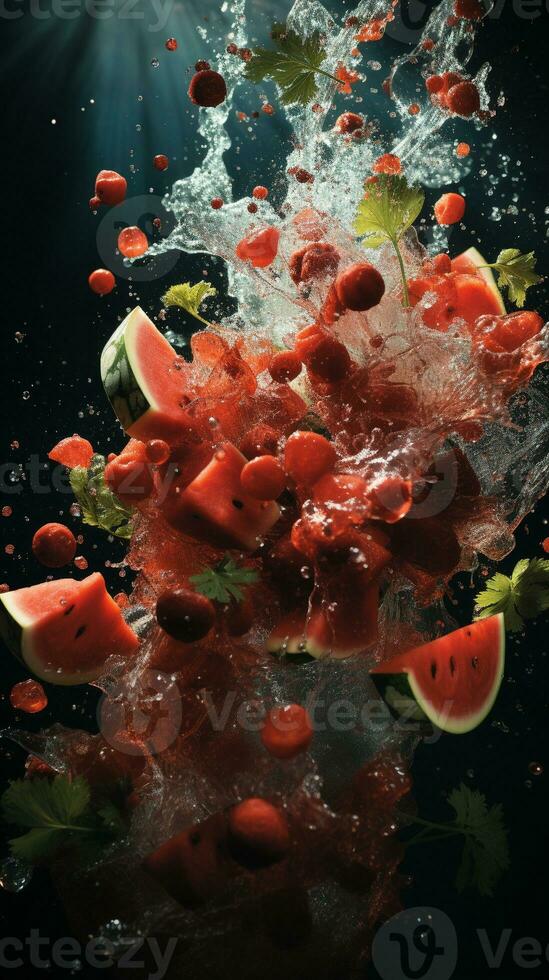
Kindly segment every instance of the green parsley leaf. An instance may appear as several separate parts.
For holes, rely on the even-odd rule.
[[[398,175],[378,175],[374,183],[369,184],[365,196],[359,204],[354,223],[355,233],[363,239],[362,244],[367,248],[378,248],[383,244],[388,242],[392,244],[396,252],[400,267],[403,285],[403,297],[405,306],[409,306],[409,299],[406,274],[399,246],[400,239],[412,225],[421,212],[425,198],[423,189],[408,185],[405,177]]]
[[[375,183],[369,184],[366,195],[359,204],[354,224],[354,228],[358,236],[363,238],[362,244],[368,248],[377,248],[386,242],[398,242],[415,221],[423,207],[425,196],[421,188],[408,185],[405,177],[398,175],[378,175]]]
[[[517,563],[510,577],[498,572],[486,582],[486,588],[475,596],[476,612],[475,619],[481,619],[500,612],[504,613],[506,629],[512,632],[520,631],[524,627],[526,619],[533,619],[549,608],[549,559],[523,559]]]
[[[217,295],[217,291],[209,282],[201,281],[194,284],[187,282],[170,287],[162,297],[163,304],[167,307],[178,307],[184,310],[201,322],[210,327],[210,322],[202,316],[199,311],[201,305],[208,297]]]
[[[106,462],[105,457],[97,454],[92,457],[89,468],[81,467],[76,467],[71,470],[69,478],[71,486],[81,511],[83,523],[97,527],[123,539],[130,539],[132,532],[131,519],[134,511],[125,506],[105,483],[104,474]]]
[[[508,288],[509,301],[520,307],[524,306],[527,289],[543,281],[543,277],[539,276],[535,271],[536,258],[533,251],[528,253],[521,253],[519,249],[509,248],[501,251],[495,263],[489,264],[487,267],[495,270],[498,274],[498,288]]]
[[[508,834],[505,827],[502,808],[499,804],[488,808],[484,795],[462,784],[447,797],[449,803],[456,813],[455,827],[457,831],[464,834],[466,838],[462,855],[462,859],[456,880],[456,886],[460,892],[468,888],[475,888],[483,896],[491,896],[498,881],[509,866]]]
[[[90,787],[83,776],[70,780],[62,774],[52,779],[23,779],[12,782],[1,798],[2,817],[6,823],[30,829],[26,833],[9,841],[12,854],[29,865],[49,860],[62,847],[73,845],[89,854],[97,853],[116,837],[122,836],[126,829],[123,819],[113,803],[105,803],[101,810],[94,812],[90,800]]]
[[[420,832],[407,841],[407,845],[431,843],[460,836],[464,838],[461,860],[456,879],[456,887],[460,892],[466,889],[475,889],[483,896],[491,896],[496,885],[509,866],[508,834],[504,824],[503,810],[499,804],[488,808],[484,795],[462,784],[450,793],[447,800],[455,813],[455,818],[447,822],[435,822],[407,814],[402,816],[421,826]]]
[[[285,105],[298,104],[305,106],[315,98],[317,91],[316,74],[322,74],[339,84],[339,80],[333,75],[323,70],[321,66],[326,56],[322,46],[319,33],[315,32],[307,38],[301,39],[295,32],[285,29],[283,25],[275,25],[272,34],[276,49],[259,48],[255,50],[251,59],[246,65],[244,74],[251,82],[258,83],[270,78],[276,82],[282,92],[281,100]]]
[[[240,603],[244,598],[243,587],[248,586],[258,580],[258,574],[256,570],[245,566],[238,565],[231,556],[226,555],[218,565],[212,568],[204,569],[204,571],[190,578],[197,591],[209,598],[222,604],[228,604],[233,599]]]

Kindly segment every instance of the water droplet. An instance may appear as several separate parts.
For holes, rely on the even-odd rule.
[[[151,65],[154,69],[158,69],[160,64],[158,58],[154,57],[151,61]]]
[[[6,891],[12,893],[16,893],[20,892],[27,886],[31,879],[32,875],[32,869],[22,862],[15,858],[10,856],[0,862],[0,887]]]

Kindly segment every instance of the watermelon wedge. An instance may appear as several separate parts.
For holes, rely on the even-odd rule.
[[[313,593],[308,610],[297,610],[284,617],[271,633],[267,641],[267,651],[280,656],[286,656],[296,661],[314,659],[345,659],[363,652],[377,640],[378,623],[379,587],[377,583],[367,583],[360,592],[348,590],[348,598],[344,594],[344,588],[331,604],[324,602]]]
[[[497,312],[504,315],[506,311],[504,302],[492,271],[487,265],[486,260],[475,247],[471,247],[451,261],[451,268],[452,272],[471,274],[481,276],[493,294],[496,304],[499,308]]]
[[[121,324],[107,343],[101,355],[101,375],[106,394],[125,432],[141,440],[157,438],[170,442],[185,441],[185,433],[192,425],[186,411],[185,393],[188,364],[175,351],[140,307],[136,307]]]
[[[464,734],[478,727],[493,708],[503,677],[505,656],[505,631],[503,614],[497,614],[457,630],[424,645],[398,655],[374,668],[371,672],[374,681],[383,698],[395,713],[419,720],[429,720],[443,731],[454,734]]]
[[[107,592],[103,576],[94,572],[82,581],[67,579],[52,581],[0,595],[0,634],[11,651],[40,679],[59,685],[70,685],[90,682],[100,675],[107,659],[113,654],[125,656],[132,653],[138,646],[138,638],[124,620],[119,607]]]

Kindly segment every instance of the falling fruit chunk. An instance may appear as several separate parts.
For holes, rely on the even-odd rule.
[[[403,653],[376,667],[371,672],[374,681],[385,701],[396,714],[411,717],[410,710],[417,720],[428,719],[443,731],[454,734],[464,734],[478,727],[490,712],[495,702],[503,677],[505,657],[505,630],[503,614],[498,614],[464,627],[424,645]]]
[[[43,687],[40,683],[29,678],[28,680],[15,684],[11,690],[10,695],[10,702],[13,708],[30,714],[39,713],[47,707],[48,699]]]
[[[147,237],[139,228],[135,226],[124,228],[119,234],[117,243],[118,249],[123,256],[127,258],[134,258],[142,256],[147,251],[149,246]]]

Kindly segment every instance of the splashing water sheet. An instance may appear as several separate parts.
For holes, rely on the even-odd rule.
[[[405,907],[407,879],[400,867],[413,834],[436,840],[437,824],[418,818],[410,772],[417,746],[470,732],[490,717],[503,675],[506,633],[549,608],[549,562],[539,558],[477,598],[474,621],[459,629],[448,601],[455,575],[495,566],[514,550],[514,533],[547,489],[548,412],[538,368],[548,357],[549,331],[535,307],[536,258],[506,242],[499,255],[481,256],[475,239],[463,254],[449,256],[449,231],[470,216],[460,189],[472,167],[469,144],[455,140],[456,120],[474,148],[486,145],[497,120],[487,64],[470,74],[476,33],[490,12],[479,0],[444,0],[432,12],[418,41],[389,64],[382,38],[398,12],[395,4],[370,0],[337,17],[317,2],[298,0],[288,13],[280,11],[264,46],[255,39],[264,10],[235,0],[221,39],[216,27],[200,28],[210,64],[199,64],[190,85],[204,157],[190,175],[175,181],[163,203],[173,230],[150,245],[138,228],[118,240],[128,268],[142,269],[175,252],[217,257],[227,266],[227,316],[211,285],[173,280],[162,289],[170,327],[141,306],[122,312],[101,357],[101,381],[125,437],[116,454],[71,434],[50,451],[50,460],[67,469],[75,502],[73,516],[124,542],[132,590],[112,598],[64,524],[46,524],[35,533],[33,549],[47,580],[0,594],[1,635],[34,679],[11,694],[14,709],[38,714],[49,703],[42,685],[93,685],[100,693],[96,735],[61,725],[25,733],[19,719],[2,735],[28,753],[25,775],[2,798],[12,846],[0,876],[1,887],[17,893],[27,885],[34,865],[49,867],[75,935],[99,937],[123,974],[127,936],[171,946],[167,977],[364,977],[388,969],[378,930]],[[448,799],[458,817],[437,832],[466,840],[459,884],[490,894],[508,865],[500,816],[463,785]],[[272,185],[237,198],[243,167],[234,172],[231,133],[241,97],[258,106],[256,115],[284,119],[289,155]],[[126,179],[105,171],[96,184],[95,210],[121,204]],[[109,269],[95,271],[89,285],[100,295],[114,288]],[[179,307],[196,318],[189,347]],[[433,219],[425,195],[438,195]],[[471,825],[469,803],[483,818]]]

